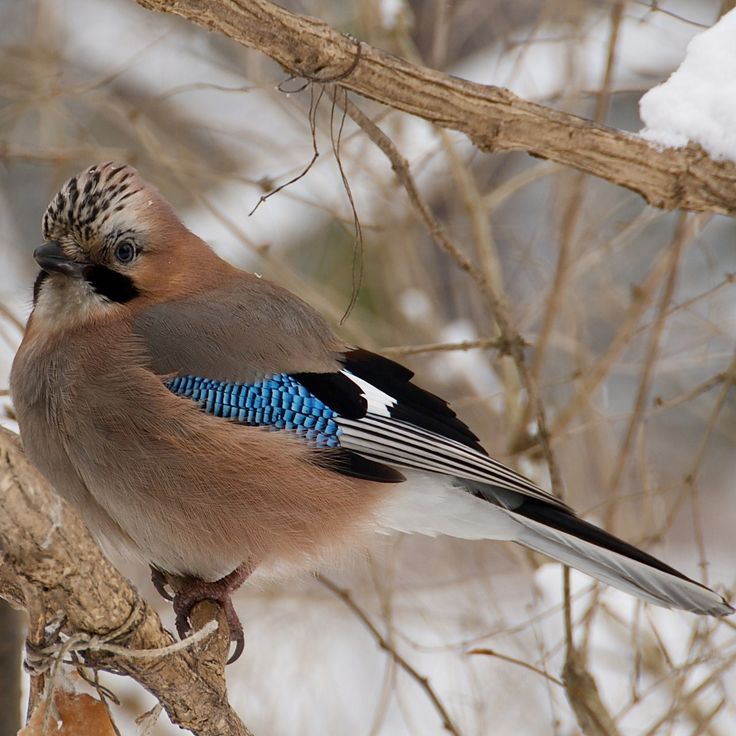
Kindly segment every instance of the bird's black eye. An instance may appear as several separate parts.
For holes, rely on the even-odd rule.
[[[137,253],[136,247],[132,242],[125,240],[118,244],[115,249],[115,258],[121,263],[126,264],[131,262],[135,257]]]

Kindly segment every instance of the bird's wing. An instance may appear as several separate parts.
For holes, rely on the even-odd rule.
[[[337,420],[341,430],[340,445],[371,459],[395,465],[482,483],[564,507],[560,501],[508,467],[488,456],[475,435],[455,414],[445,401],[411,383],[413,373],[404,367],[382,356],[363,350],[351,350],[343,355],[343,375],[349,379],[354,391],[365,398],[367,405],[365,413],[359,417],[343,417]],[[321,376],[311,378],[311,390],[319,397]]]
[[[327,327],[311,309],[286,292],[273,288],[281,302],[265,307],[263,295],[241,288],[157,306],[142,313],[135,322],[135,333],[142,337],[156,372],[166,377],[168,387],[176,394],[196,400],[203,410],[241,423],[299,432],[317,448],[316,460],[346,474],[386,482],[402,481],[401,468],[409,468],[486,483],[561,506],[560,502],[517,473],[488,456],[476,437],[443,400],[411,383],[413,372],[388,359],[365,350],[335,351],[337,345]]]
[[[225,381],[251,381],[264,378],[275,372],[314,371],[339,371],[338,355],[346,347],[334,335],[325,320],[313,309],[293,294],[270,282],[247,273],[240,272],[236,275],[224,279],[218,287],[199,294],[146,307],[136,314],[133,324],[133,334],[140,339],[148,356],[150,369],[160,375],[193,375]]]
[[[519,474],[488,456],[476,437],[442,399],[412,384],[413,373],[396,362],[362,349],[345,350],[318,313],[289,292],[263,279],[240,273],[205,293],[148,307],[137,315],[132,330],[142,342],[152,370],[164,379],[172,392],[197,401],[203,410],[237,422],[298,432],[316,447],[315,460],[346,474],[388,483],[403,480],[402,467],[458,478],[533,498],[560,508],[568,507]]]

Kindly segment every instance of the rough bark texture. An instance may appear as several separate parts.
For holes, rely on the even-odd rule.
[[[291,74],[321,82],[333,82],[369,98],[467,135],[483,151],[519,150],[575,168],[638,192],[652,205],[663,208],[736,214],[736,163],[712,160],[700,146],[692,144],[682,149],[657,149],[636,135],[611,128],[520,98],[506,89],[474,83],[414,64],[340,33],[321,20],[289,12],[265,0],[136,0],[141,6],[152,10],[174,13],[268,55]]]
[[[102,638],[120,629],[112,644],[136,650],[165,647],[173,643],[173,638],[162,626],[158,616],[140,597],[128,581],[108,562],[80,519],[53,492],[26,459],[15,436],[0,428],[0,596],[29,613],[29,644],[43,647],[44,626],[60,612],[66,616],[62,631],[70,636],[82,632]],[[132,658],[102,651],[88,652],[84,657],[90,665],[133,677],[159,699],[173,721],[201,736],[246,736],[248,731],[228,704],[223,663],[228,649],[227,626],[221,616],[219,630],[214,636],[188,650],[151,658]],[[203,602],[195,610],[195,627],[200,627],[220,610],[213,604]],[[36,683],[32,690],[39,701],[42,688]]]

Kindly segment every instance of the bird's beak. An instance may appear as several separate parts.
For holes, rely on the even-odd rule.
[[[81,278],[84,270],[89,264],[72,260],[67,257],[58,241],[49,241],[38,247],[34,251],[33,256],[36,261],[42,270],[48,273],[61,273],[68,276]]]

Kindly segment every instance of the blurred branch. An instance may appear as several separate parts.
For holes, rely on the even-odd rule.
[[[442,127],[454,129],[466,134],[477,147],[485,151],[519,150],[575,168],[640,193],[650,204],[663,208],[736,214],[736,163],[712,160],[696,143],[680,149],[659,149],[637,136],[517,97],[507,89],[474,83],[417,65],[338,32],[322,20],[293,14],[265,0],[136,0],[141,6],[152,10],[174,13],[267,54],[294,76],[318,82],[331,82],[402,111],[414,114]]]
[[[21,726],[21,689],[20,685],[21,673],[21,653],[23,645],[23,619],[19,612],[14,610],[8,603],[0,598],[0,631],[2,635],[0,639],[0,713],[4,714],[0,720],[0,736],[15,736]]]
[[[501,338],[480,338],[482,339],[459,341],[461,342],[447,342],[405,346],[387,347],[381,347],[381,353],[385,355],[401,356],[405,356],[435,352],[466,351],[476,349],[495,349],[504,354],[509,348],[508,344]]]
[[[366,613],[353,599],[349,591],[341,588],[327,578],[321,575],[317,575],[317,580],[326,588],[342,600],[345,604],[367,628],[375,639],[379,647],[389,654],[396,664],[408,674],[425,692],[442,720],[444,729],[454,736],[460,736],[460,732],[452,720],[444,705],[431,685],[427,677],[420,674],[405,658],[401,656],[395,648],[380,632],[372,622]]]
[[[620,732],[611,716],[605,707],[594,679],[587,670],[579,652],[574,649],[568,648],[563,671],[563,681],[568,701],[584,734],[588,736],[620,736]]]
[[[551,675],[546,671],[523,660],[503,654],[487,648],[478,648],[468,651],[468,655],[480,655],[492,657],[519,666],[543,677],[553,684],[564,687],[563,681]]]
[[[656,316],[649,337],[649,342],[643,364],[638,388],[633,407],[620,448],[609,485],[609,496],[614,500],[620,492],[621,483],[636,433],[648,407],[650,390],[655,364],[659,354],[660,344],[667,319],[667,313],[674,295],[680,268],[684,246],[691,236],[687,213],[681,212],[674,233],[667,270],[668,274],[662,292]],[[606,515],[607,528],[612,526],[616,505],[612,503],[608,508]]]
[[[220,615],[218,632],[190,649],[164,653],[139,651],[170,647],[175,641],[162,626],[158,616],[140,597],[128,581],[109,563],[79,518],[60,500],[27,461],[14,435],[0,428],[0,596],[28,612],[30,620],[28,642],[31,651],[49,651],[48,624],[63,613],[62,634],[88,642],[86,646],[61,648],[62,651],[79,651],[88,666],[130,676],[158,698],[172,721],[200,736],[248,736],[249,732],[228,704],[223,664],[229,645],[224,617]],[[32,678],[29,712],[51,694],[46,675],[38,674]],[[194,624],[199,630],[220,610],[207,601],[194,609]]]
[[[572,419],[585,407],[589,405],[596,390],[610,373],[617,360],[629,345],[632,337],[642,317],[649,308],[655,297],[660,284],[666,273],[670,252],[668,250],[659,253],[646,276],[631,288],[631,302],[624,315],[616,332],[605,351],[591,367],[587,369],[569,402],[557,411],[551,430],[552,436],[558,438],[566,431]]]

